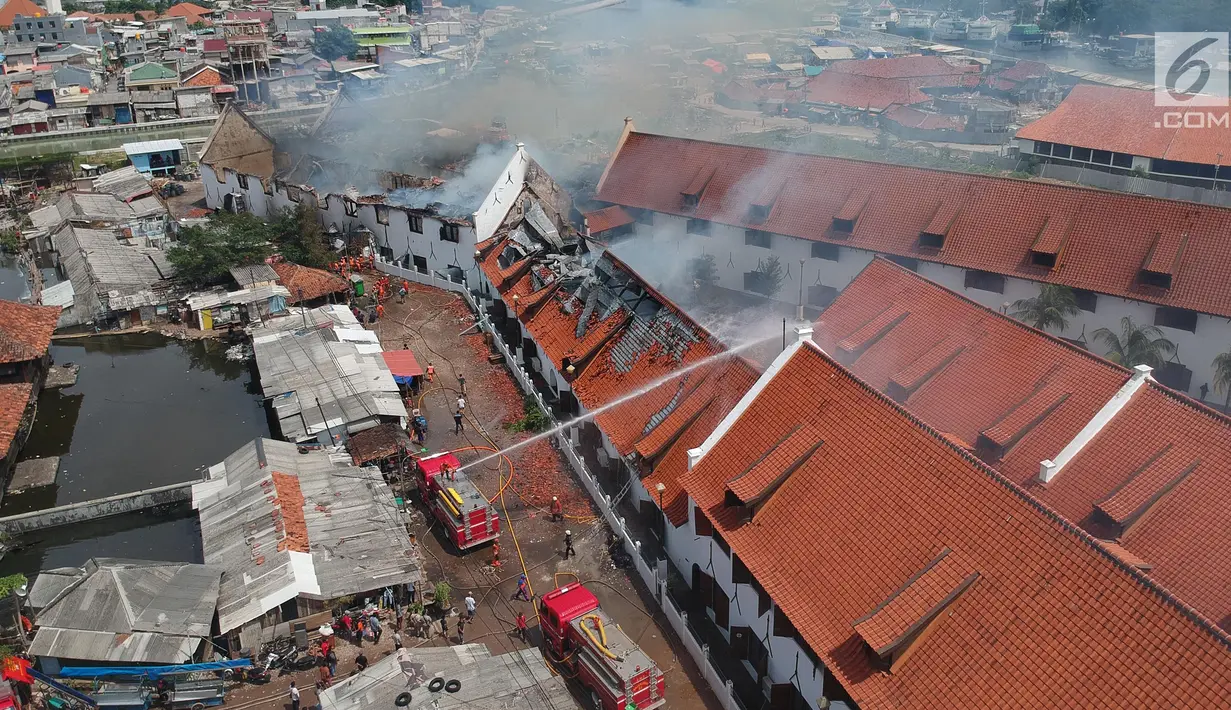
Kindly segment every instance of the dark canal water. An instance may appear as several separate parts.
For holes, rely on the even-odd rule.
[[[41,393],[38,416],[21,458],[61,456],[56,484],[3,498],[0,515],[9,515],[199,478],[240,445],[270,431],[247,363],[226,360],[224,343],[215,341],[179,341],[156,334],[129,334],[56,341],[50,349],[56,364],[75,363],[81,367],[76,386]],[[28,547],[9,553],[0,563],[1,573],[80,564],[93,555],[199,562],[201,553],[195,516],[160,517],[143,513],[34,533],[20,542]]]

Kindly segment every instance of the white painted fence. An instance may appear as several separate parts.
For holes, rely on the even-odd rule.
[[[632,559],[638,573],[664,612],[670,625],[702,672],[725,710],[745,710],[734,694],[732,683],[724,678],[710,659],[709,645],[702,645],[687,627],[687,614],[677,608],[667,593],[667,582],[665,566],[655,569],[650,568],[640,553],[641,542],[634,539],[625,519],[616,512],[612,498],[603,492],[597,480],[589,471],[564,429],[553,436],[559,448],[599,509],[602,516],[614,532],[619,535]],[[466,302],[479,319],[481,328],[492,334],[492,339],[500,353],[504,356],[507,367],[524,393],[533,397],[555,427],[560,423],[533,384],[528,373],[519,365],[514,354],[491,325],[481,307],[463,285],[461,292]],[[396,273],[386,269],[378,261],[378,268],[389,273]],[[397,267],[390,265],[394,270],[405,271]]]
[[[391,262],[378,258],[375,263],[377,270],[390,275],[398,279],[404,279],[408,281],[452,292],[465,294],[467,290],[465,281],[454,281],[445,276],[432,272],[424,273],[414,270],[409,270],[402,268]],[[467,297],[467,302],[474,308],[473,300]]]

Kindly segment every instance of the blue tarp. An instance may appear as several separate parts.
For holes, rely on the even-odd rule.
[[[63,667],[57,675],[62,678],[80,678],[89,679],[98,678],[143,677],[155,678],[165,675],[183,674],[207,671],[220,671],[225,669],[246,667],[252,664],[249,658],[229,661],[161,666],[103,667]]]

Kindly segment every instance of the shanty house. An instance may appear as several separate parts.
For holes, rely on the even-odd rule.
[[[262,389],[278,433],[286,441],[330,445],[342,442],[352,434],[388,421],[404,426],[408,415],[396,382],[382,356],[380,343],[374,332],[364,329],[346,306],[335,305],[309,310],[267,323],[265,328],[253,334],[253,346]]]
[[[113,229],[89,229],[67,222],[51,237],[60,263],[66,272],[73,288],[73,302],[60,316],[59,327],[117,321],[122,328],[132,324],[153,322],[169,315],[169,304],[175,301],[175,286],[168,280],[175,274],[162,249],[126,245],[121,241],[119,232]]]
[[[185,150],[183,144],[177,139],[163,139],[165,140],[145,141],[124,144],[123,147],[132,164],[139,172],[152,174],[158,176],[166,176],[173,175],[179,165],[185,161]]]
[[[390,491],[377,469],[350,467],[350,457],[319,450],[301,454],[296,444],[257,438],[209,469],[209,480],[193,485],[193,506],[199,513],[205,562],[222,570],[218,599],[218,631],[229,638],[232,651],[259,648],[262,629],[329,610],[330,600],[420,581],[420,567]]]
[[[220,570],[203,565],[103,558],[90,559],[82,568],[61,568],[41,572],[30,589],[29,600],[37,630],[27,652],[37,658],[43,673],[56,674],[62,665],[169,665],[196,662],[213,657],[213,647],[209,641],[219,595]]]

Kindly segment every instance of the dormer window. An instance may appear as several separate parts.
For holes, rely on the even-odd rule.
[[[1156,233],[1138,274],[1138,281],[1141,285],[1164,289],[1170,289],[1180,266],[1187,240],[1187,234],[1170,234]]]
[[[699,206],[705,190],[716,172],[716,167],[702,167],[686,187],[681,191],[682,203],[683,208],[688,211],[694,210]]]

